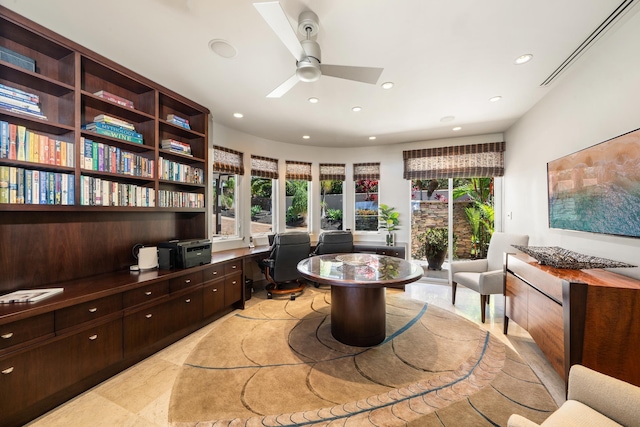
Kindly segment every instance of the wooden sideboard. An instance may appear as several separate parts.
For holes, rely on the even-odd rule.
[[[595,370],[640,386],[640,281],[632,278],[601,269],[576,270],[560,269],[538,264],[536,260],[524,254],[507,254],[505,264],[505,306],[504,333],[507,334],[509,318],[526,329],[557,372],[566,382],[570,367],[574,364],[581,364]]]

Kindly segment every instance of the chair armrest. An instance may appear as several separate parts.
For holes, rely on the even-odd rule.
[[[580,365],[573,365],[570,371],[568,389],[568,399],[576,400],[590,407],[596,411],[625,426],[637,425],[638,408],[640,407],[640,388],[631,384],[595,371]]]
[[[488,261],[485,259],[477,259],[479,260],[460,261],[456,261],[452,262],[450,268],[453,275],[457,272],[474,272],[481,273],[487,271]]]
[[[270,258],[266,258],[262,260],[262,262],[264,266],[272,269],[275,267],[275,260]]]
[[[487,272],[481,273],[479,277],[479,281],[478,285],[480,293],[485,295],[503,293],[504,282],[503,270],[495,270]]]
[[[539,424],[537,424],[517,414],[512,414],[508,420],[508,422],[507,427],[539,427]]]

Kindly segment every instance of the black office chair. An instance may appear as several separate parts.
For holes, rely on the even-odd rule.
[[[336,253],[349,253],[354,252],[353,236],[351,231],[331,231],[320,234],[317,245],[312,255],[318,255]]]
[[[264,269],[264,273],[268,283],[266,287],[268,299],[272,299],[273,295],[290,294],[290,299],[295,300],[296,294],[300,294],[303,290],[305,285],[300,274],[297,269],[297,264],[302,260],[309,257],[310,251],[310,241],[309,234],[305,232],[291,232],[289,233],[277,234],[274,239],[273,248],[269,257],[263,260]]]

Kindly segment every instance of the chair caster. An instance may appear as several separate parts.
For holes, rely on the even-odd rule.
[[[319,286],[319,283],[314,283],[314,287],[317,288],[319,288],[320,284]]]
[[[272,293],[268,292],[267,295],[267,299],[272,299],[273,297]]]
[[[291,301],[295,301],[296,297],[295,294],[291,294],[290,299]]]

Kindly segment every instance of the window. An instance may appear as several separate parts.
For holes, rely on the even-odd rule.
[[[274,225],[275,221],[273,208],[274,204],[274,180],[278,178],[278,160],[252,155],[251,158],[251,228],[250,232],[252,236],[272,233],[275,229]]]
[[[363,163],[354,165],[355,205],[355,231],[378,231],[378,181],[380,177],[380,163]]]
[[[286,230],[308,231],[309,227],[308,214],[308,203],[309,181],[311,181],[311,163],[290,161],[286,161]]]
[[[346,170],[345,164],[320,164],[320,191],[321,199],[320,206],[321,230],[343,230],[343,201],[344,185]]]
[[[239,152],[225,148],[213,146],[213,164],[212,183],[213,193],[214,236],[219,237],[235,237],[239,236],[238,218],[236,216],[236,207],[238,182],[240,178],[244,173],[243,154]]]

